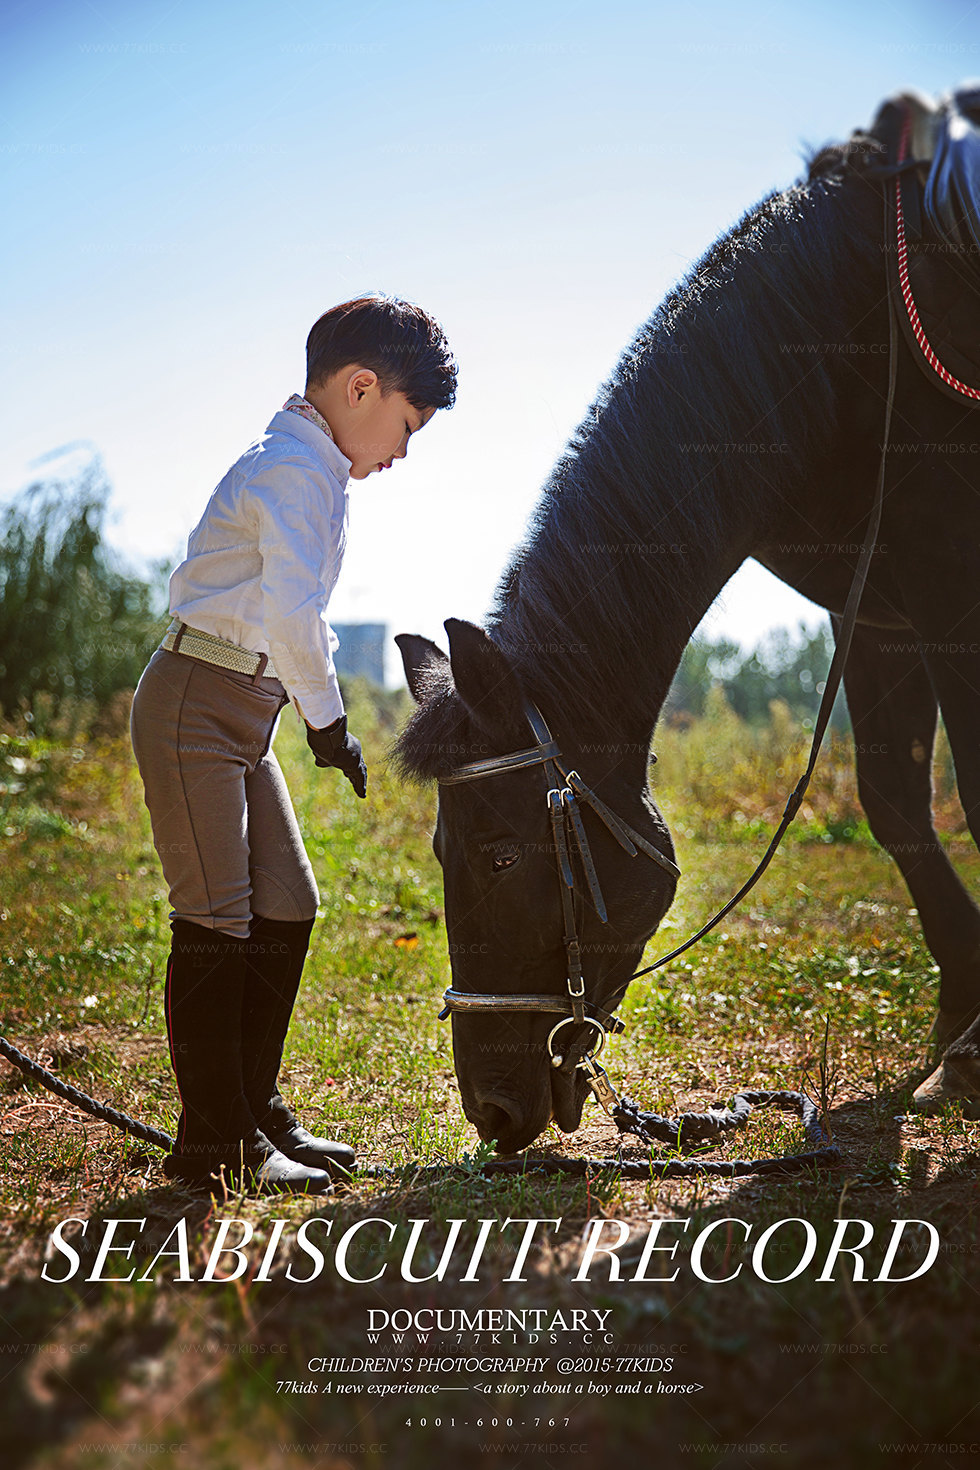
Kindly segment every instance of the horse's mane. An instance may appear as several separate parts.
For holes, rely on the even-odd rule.
[[[553,729],[609,720],[611,690],[622,720],[650,724],[649,679],[669,680],[674,668],[655,670],[657,643],[664,642],[674,660],[704,611],[697,599],[705,560],[735,543],[764,503],[769,475],[745,474],[745,457],[734,447],[747,438],[777,446],[780,491],[814,472],[813,456],[829,443],[837,409],[825,345],[849,339],[876,263],[858,190],[847,190],[848,148],[846,144],[814,154],[806,181],[766,197],[714,245],[641,327],[564,450],[541,493],[527,535],[500,579],[486,626],[521,680],[545,709]],[[443,751],[465,727],[465,714],[446,670],[432,670],[430,697],[404,730],[393,752],[403,774],[423,779],[447,768]],[[685,576],[637,576],[673,558]],[[730,449],[705,452],[711,443]]]

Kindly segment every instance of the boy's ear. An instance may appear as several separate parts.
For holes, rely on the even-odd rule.
[[[419,705],[424,703],[433,682],[432,675],[440,671],[447,672],[449,661],[446,655],[434,642],[420,635],[400,634],[394,640],[401,653],[407,683],[413,697]]]
[[[347,384],[347,399],[349,407],[354,408],[358,405],[368,391],[378,384],[378,374],[371,369],[357,366],[350,374]]]

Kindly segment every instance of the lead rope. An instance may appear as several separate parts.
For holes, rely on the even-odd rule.
[[[126,1114],[92,1098],[58,1077],[12,1045],[6,1038],[0,1037],[0,1054],[27,1076],[89,1115],[113,1126],[143,1141],[169,1152],[174,1148],[174,1139],[167,1133],[142,1123]]]

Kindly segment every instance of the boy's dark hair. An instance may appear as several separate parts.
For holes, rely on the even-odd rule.
[[[327,311],[315,323],[307,339],[307,388],[319,386],[331,374],[352,363],[375,371],[383,392],[400,391],[417,409],[450,407],[455,400],[457,367],[444,332],[438,322],[417,305],[395,298],[378,295],[353,299]]]

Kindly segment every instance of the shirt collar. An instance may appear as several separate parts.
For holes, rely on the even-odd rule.
[[[326,421],[310,403],[294,394],[268,425],[267,432],[280,432],[288,434],[306,444],[340,482],[342,486],[346,486],[351,468],[351,462],[338,447]],[[298,411],[302,405],[320,420],[320,425],[305,412]]]
[[[333,441],[334,436],[329,424],[319,411],[310,402],[300,395],[293,393],[283,405],[283,409],[298,413],[313,423]]]

